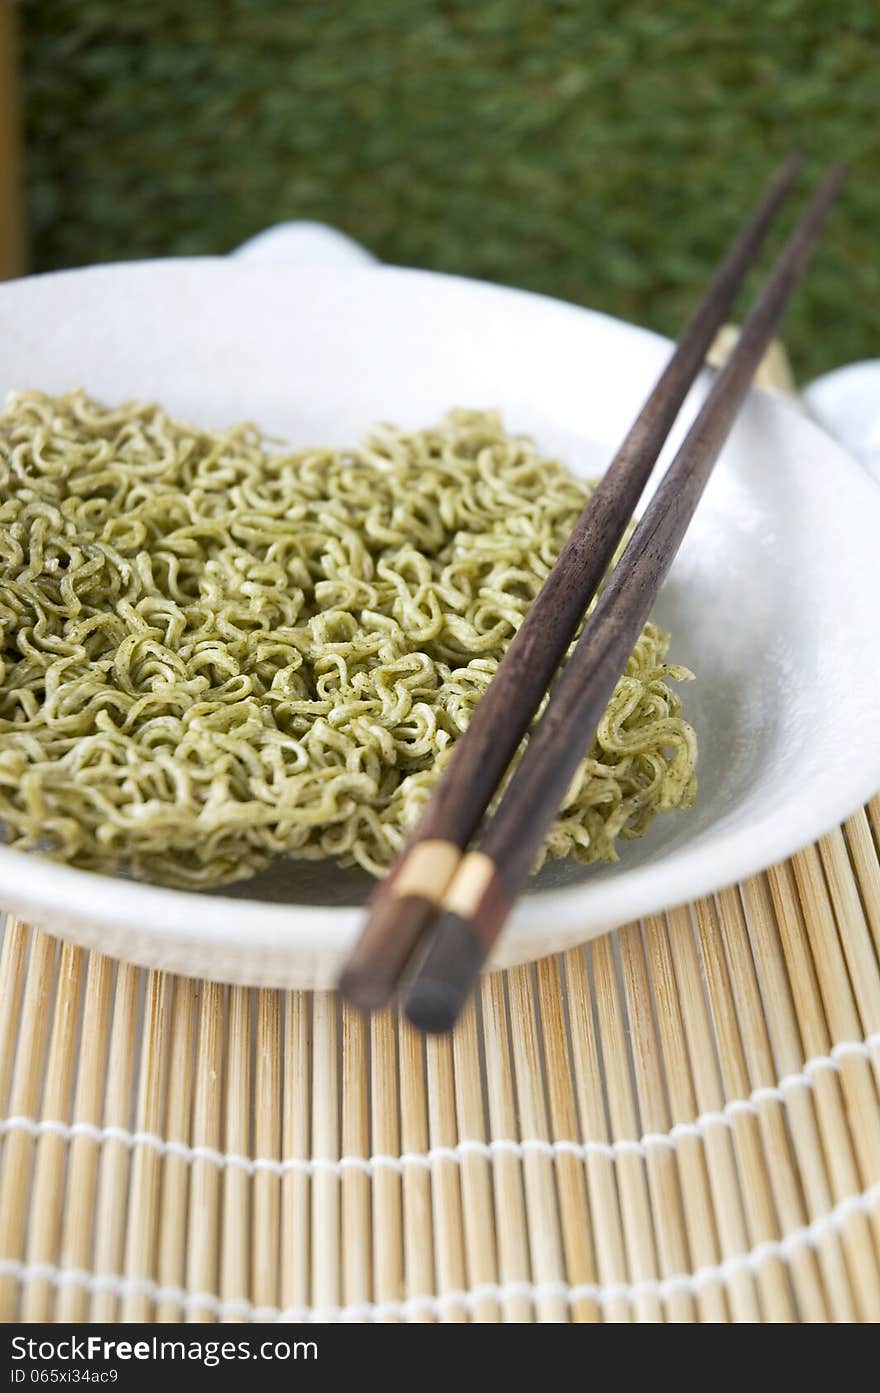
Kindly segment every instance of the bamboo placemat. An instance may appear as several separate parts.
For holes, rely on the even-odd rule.
[[[0,1318],[31,1320],[513,1320],[880,1320],[880,800],[768,874],[535,965],[486,977],[480,998],[452,1038],[423,1040],[388,1012],[366,1023],[331,994],[228,988],[117,964],[8,920],[0,960]]]

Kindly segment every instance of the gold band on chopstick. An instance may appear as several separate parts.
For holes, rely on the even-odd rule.
[[[495,866],[491,859],[480,851],[472,851],[463,856],[460,848],[451,842],[439,839],[428,839],[415,845],[405,858],[390,887],[393,898],[398,899],[408,896],[417,896],[433,904],[468,918],[476,911],[495,874]]]
[[[408,895],[417,895],[437,905],[441,904],[448,885],[461,859],[461,850],[453,842],[437,839],[428,839],[416,844],[408,854],[395,877],[391,889],[395,899]]]
[[[467,854],[462,861],[459,868],[442,901],[443,908],[458,914],[463,918],[468,919],[475,914],[496,873],[494,864],[490,858],[480,851],[475,851]]]

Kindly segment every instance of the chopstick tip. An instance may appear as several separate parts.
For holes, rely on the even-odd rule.
[[[373,975],[361,971],[355,966],[346,968],[338,979],[337,988],[345,1003],[362,1013],[368,1015],[381,1009],[388,1004],[391,994],[388,983]]]
[[[407,998],[405,1009],[406,1018],[417,1029],[428,1034],[446,1034],[454,1028],[463,1006],[465,999],[446,983],[435,979],[419,980],[413,987]]]
[[[432,930],[425,950],[406,984],[404,995],[404,1013],[412,1025],[426,1033],[443,1034],[453,1029],[478,978],[485,954],[470,920],[447,908],[439,916]]]

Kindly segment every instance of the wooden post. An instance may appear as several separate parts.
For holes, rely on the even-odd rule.
[[[25,247],[21,174],[21,126],[18,94],[17,49],[12,0],[0,0],[0,279],[9,279],[24,273],[25,266]]]

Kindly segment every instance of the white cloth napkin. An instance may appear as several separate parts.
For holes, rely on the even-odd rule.
[[[822,428],[865,465],[874,478],[880,483],[880,358],[845,366],[817,379],[802,390],[801,399],[806,410]],[[358,265],[365,267],[376,263],[376,258],[356,241],[331,226],[311,221],[289,221],[272,226],[242,244],[232,255],[271,261],[295,261],[325,265]]]
[[[880,484],[880,359],[856,363],[840,368],[814,381],[802,393],[805,405],[815,420],[845,448],[862,462]]]

